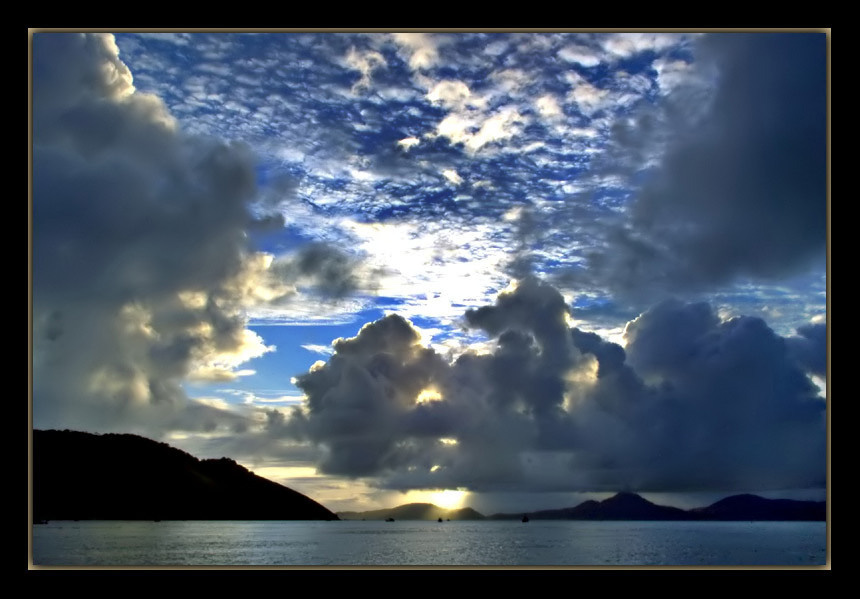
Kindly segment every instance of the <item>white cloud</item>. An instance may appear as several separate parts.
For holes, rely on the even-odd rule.
[[[471,139],[472,135],[469,131],[475,126],[475,121],[470,118],[465,118],[458,114],[449,114],[437,125],[436,132],[438,135],[446,137],[450,139],[452,143],[463,143]]]
[[[409,66],[414,70],[419,70],[428,69],[436,64],[439,58],[437,40],[432,34],[424,33],[392,33],[394,40],[407,52]]]
[[[451,109],[462,109],[468,105],[475,106],[483,104],[480,98],[473,96],[468,86],[463,81],[449,80],[444,80],[435,84],[427,93],[427,97],[431,102],[442,105],[443,107]]]
[[[450,182],[455,185],[460,185],[463,181],[462,177],[458,174],[456,170],[452,169],[447,169],[442,172],[443,176]]]
[[[688,79],[692,70],[689,63],[679,60],[672,60],[664,58],[658,58],[651,64],[658,74],[657,79],[661,94],[665,95],[669,93]]]
[[[490,74],[490,79],[496,83],[496,87],[493,94],[505,96],[521,91],[533,81],[533,77],[525,71],[521,69],[505,69],[500,71],[495,71]]]
[[[397,144],[401,147],[406,151],[420,143],[419,139],[415,137],[408,137],[398,141]]]
[[[572,88],[567,96],[567,100],[576,103],[580,110],[587,115],[591,115],[602,108],[607,105],[610,94],[609,90],[599,88],[593,85],[576,73],[568,73],[566,76],[567,81],[571,84]]]
[[[500,110],[482,122],[479,131],[466,140],[466,147],[473,152],[477,152],[481,148],[486,145],[491,143],[508,139],[517,134],[520,130],[519,125],[525,122],[524,118],[515,107],[505,107]]]
[[[346,63],[352,68],[359,71],[362,76],[352,87],[352,92],[355,93],[370,87],[372,73],[376,68],[388,66],[384,57],[380,52],[372,51],[361,52],[352,47],[349,51],[346,57]]]
[[[600,39],[603,48],[609,52],[621,58],[626,58],[645,51],[660,51],[675,45],[684,39],[683,35],[667,33],[616,33]]]
[[[600,55],[590,48],[576,44],[572,44],[562,48],[558,53],[558,56],[567,62],[579,64],[585,67],[593,67],[598,65],[601,61]]]
[[[535,103],[538,110],[541,115],[546,118],[551,119],[562,116],[563,112],[561,107],[556,97],[551,94],[546,94],[538,98]]]
[[[308,344],[304,344],[300,347],[310,352],[315,353],[326,355],[331,355],[334,351],[331,345]]]
[[[266,345],[262,337],[254,331],[245,328],[241,335],[241,340],[237,346],[226,351],[220,351],[215,347],[206,347],[201,349],[187,376],[192,381],[230,381],[242,376],[253,375],[255,371],[247,369],[237,370],[238,367],[253,359],[276,350],[275,345]]]

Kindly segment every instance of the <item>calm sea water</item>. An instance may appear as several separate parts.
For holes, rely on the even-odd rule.
[[[821,522],[610,522],[563,521],[394,522],[368,521],[311,522],[277,521],[175,521],[153,522],[127,521],[55,521],[33,527],[32,564],[48,566],[284,566],[401,565],[532,566],[706,565],[813,566],[826,564],[826,524]]]

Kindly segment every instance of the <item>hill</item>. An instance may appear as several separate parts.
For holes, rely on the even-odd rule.
[[[787,500],[789,499],[768,499],[748,494],[743,494],[725,498],[707,507],[694,509],[690,511],[697,519],[720,520],[796,521],[826,521],[826,502]]]
[[[99,519],[160,520],[338,520],[336,515],[315,501],[289,488],[258,476],[228,458],[201,460],[168,445],[135,435],[123,434],[99,435],[75,431],[33,430],[33,521]]]
[[[651,502],[634,493],[619,493],[603,501],[588,500],[574,507],[558,509],[537,511],[528,513],[528,517],[533,520],[550,519],[604,520],[688,520],[692,518],[686,511],[679,508],[658,505]],[[522,513],[516,514],[496,514],[490,517],[494,519],[521,519]]]
[[[707,507],[688,510],[655,504],[634,493],[619,493],[603,501],[588,500],[574,507],[527,512],[530,520],[618,520],[641,521],[690,520],[732,520],[736,521],[751,520],[788,521],[797,520],[826,521],[826,503],[783,499],[768,499],[753,495],[738,495],[725,498]],[[501,513],[492,515],[490,519],[520,519],[523,513]]]

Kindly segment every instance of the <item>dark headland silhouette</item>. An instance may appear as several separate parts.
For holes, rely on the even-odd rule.
[[[33,522],[56,520],[338,520],[337,515],[308,497],[277,483],[258,476],[228,458],[201,460],[166,444],[131,434],[109,434],[99,435],[75,431],[33,430]]]

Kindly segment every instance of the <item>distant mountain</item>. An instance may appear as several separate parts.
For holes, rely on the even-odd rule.
[[[121,434],[99,435],[74,431],[34,430],[33,435],[33,521],[48,520],[119,519],[140,520],[338,520],[336,515],[315,501],[291,489],[256,475],[229,458],[201,460],[168,445],[135,435]]]
[[[687,512],[679,508],[658,505],[651,502],[634,493],[619,493],[603,501],[588,500],[574,507],[550,510],[544,510],[527,513],[530,520],[553,519],[602,520],[687,520],[691,519]],[[517,519],[522,517],[522,513],[515,514],[496,514],[490,517],[496,519]]]
[[[554,519],[579,520],[665,521],[670,520],[768,520],[772,521],[795,520],[826,521],[826,502],[799,501],[783,499],[773,500],[751,495],[740,495],[728,497],[707,507],[688,510],[655,504],[634,493],[619,493],[603,501],[588,500],[574,507],[526,513],[530,520],[550,520]],[[490,519],[519,519],[523,516],[522,512],[493,514]]]
[[[690,510],[691,514],[695,515],[696,519],[719,520],[801,521],[826,521],[826,502],[787,500],[789,499],[768,499],[749,494],[743,494],[725,498],[707,507]]]
[[[469,507],[449,510],[427,503],[409,503],[392,508],[359,512],[351,511],[336,513],[343,520],[383,520],[390,518],[397,520],[437,520],[441,518],[445,520],[480,520],[486,517]]]

